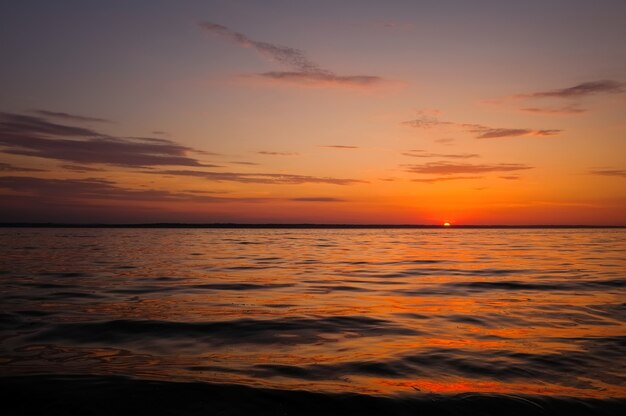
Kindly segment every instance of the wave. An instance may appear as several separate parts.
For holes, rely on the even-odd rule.
[[[51,326],[35,334],[28,336],[28,340],[40,342],[67,341],[79,344],[99,344],[106,345],[139,344],[142,349],[170,341],[179,341],[181,347],[201,348],[207,345],[270,344],[283,344],[290,345],[314,343],[324,341],[326,335],[347,335],[365,337],[375,337],[385,335],[417,335],[418,331],[400,326],[386,320],[362,316],[332,316],[317,319],[291,317],[287,318],[263,320],[257,319],[245,319],[211,322],[183,322],[152,320],[116,320],[93,322],[59,323]]]

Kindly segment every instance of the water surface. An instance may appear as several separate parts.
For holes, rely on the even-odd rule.
[[[357,393],[380,396],[475,393],[597,399],[626,398],[626,230],[614,229],[465,229],[395,230],[147,229],[1,229],[0,234],[0,363],[3,376],[55,375],[126,376],[136,379],[187,382],[232,383],[255,388],[308,391],[318,393]]]

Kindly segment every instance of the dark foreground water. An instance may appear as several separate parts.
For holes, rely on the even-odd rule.
[[[188,414],[346,414],[352,412],[395,414],[619,414],[626,411],[626,230],[556,229],[321,230],[169,229],[0,229],[0,387],[11,399],[0,404],[16,414],[43,411],[47,414],[102,414],[122,412]]]

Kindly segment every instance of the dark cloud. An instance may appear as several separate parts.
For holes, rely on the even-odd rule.
[[[91,178],[85,179],[51,179],[32,177],[5,176],[0,178],[0,188],[8,189],[20,193],[25,193],[37,197],[39,201],[54,200],[113,200],[136,201],[190,201],[211,203],[228,202],[256,202],[263,201],[263,198],[229,198],[190,194],[186,193],[175,193],[158,190],[142,190],[123,188],[108,180]]]
[[[447,176],[445,177],[423,178],[416,179],[412,179],[413,182],[432,183],[443,181],[464,180],[480,179],[483,177],[477,176],[455,176],[451,177]]]
[[[489,138],[499,138],[512,137],[531,136],[540,137],[557,135],[563,130],[553,129],[542,129],[542,130],[523,128],[496,128],[478,124],[470,123],[460,123],[449,121],[443,121],[439,120],[435,117],[421,114],[418,118],[402,123],[412,127],[425,129],[438,128],[452,128],[468,132],[474,134],[476,138],[482,139]]]
[[[200,22],[199,26],[208,32],[221,36],[234,42],[241,46],[252,48],[264,56],[286,66],[296,68],[300,71],[305,72],[318,72],[323,71],[318,65],[308,59],[303,52],[297,49],[254,40],[241,33],[235,32],[222,25],[208,22]]]
[[[123,138],[107,136],[90,129],[51,122],[42,118],[16,114],[0,113],[0,145],[5,153],[46,158],[82,164],[98,163],[130,167],[157,166],[165,165],[180,166],[207,166],[186,154],[195,150],[169,140],[157,138]]]
[[[365,181],[353,179],[349,179],[325,177],[318,177],[302,175],[274,173],[250,173],[228,172],[196,171],[197,170],[163,170],[159,171],[151,171],[147,173],[177,176],[186,176],[202,178],[207,180],[219,182],[224,182],[255,183],[288,185],[310,183],[323,183],[339,185],[349,185],[357,183],[365,183]]]
[[[345,202],[345,200],[344,199],[329,197],[301,197],[299,198],[293,198],[289,199],[290,201],[303,202]]]
[[[499,176],[499,178],[507,180],[518,180],[522,178],[520,176],[512,175],[501,175],[503,176]]]
[[[612,80],[601,80],[599,81],[585,82],[571,87],[565,88],[518,95],[518,97],[529,98],[545,98],[549,97],[566,98],[576,98],[596,94],[617,94],[625,92],[626,83],[624,83]]]
[[[47,170],[32,168],[20,167],[6,163],[0,162],[0,172],[44,172]]]
[[[81,172],[93,172],[104,171],[104,169],[97,168],[86,166],[79,165],[63,164],[65,165],[60,165],[61,168],[72,171]]]
[[[407,171],[412,173],[427,174],[449,175],[458,174],[472,174],[494,172],[504,172],[524,170],[533,168],[531,166],[520,164],[501,163],[499,164],[459,164],[444,162],[434,162],[418,165],[409,165]]]
[[[402,153],[402,155],[407,156],[421,158],[442,158],[463,159],[481,157],[477,154],[471,153],[451,154],[429,153],[422,150],[412,150],[407,152]]]
[[[556,129],[550,130],[541,130],[519,129],[497,128],[489,128],[485,127],[480,134],[475,137],[480,139],[487,138],[499,138],[510,137],[533,136],[537,137],[558,135],[561,131]]]
[[[300,154],[296,152],[286,152],[266,151],[260,151],[256,153],[263,155],[278,156],[296,156]]]
[[[591,170],[591,173],[596,175],[609,176],[621,177],[626,178],[626,170],[622,169],[593,169],[595,170]]]
[[[13,136],[20,137],[30,135],[64,136],[75,137],[95,137],[103,135],[93,130],[86,128],[60,124],[46,120],[40,117],[8,113],[0,113],[0,137]]]
[[[273,80],[327,86],[355,86],[364,87],[379,83],[383,79],[377,76],[365,75],[338,75],[331,71],[323,68],[311,60],[299,49],[254,40],[241,33],[233,31],[223,25],[207,22],[202,22],[198,25],[207,32],[220,36],[233,42],[240,46],[254,49],[264,57],[291,69],[290,71],[272,71],[255,75]]]
[[[341,85],[361,86],[365,87],[381,82],[382,78],[375,76],[356,75],[352,76],[341,76],[330,73],[297,72],[291,71],[271,71],[263,73],[257,75],[273,80],[297,83],[305,85],[334,86],[332,84]]]
[[[112,121],[107,119],[77,115],[63,112],[50,111],[46,110],[34,110],[34,113],[47,117],[60,119],[69,121],[82,122],[90,122],[109,123]]]
[[[324,148],[339,149],[359,149],[359,146],[347,145],[327,145],[323,146],[319,146]]]

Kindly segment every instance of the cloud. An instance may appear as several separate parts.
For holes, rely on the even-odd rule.
[[[81,172],[93,172],[104,171],[104,169],[97,168],[86,166],[79,165],[63,164],[65,165],[60,165],[61,168],[72,171]]]
[[[465,176],[449,177],[444,177],[424,178],[412,179],[413,183],[414,182],[433,183],[442,181],[463,180],[481,179],[483,177],[477,176]]]
[[[318,177],[302,175],[275,173],[250,173],[228,172],[196,171],[198,170],[162,170],[160,171],[150,171],[146,173],[166,175],[197,177],[212,181],[221,182],[257,183],[268,184],[290,185],[308,183],[323,183],[339,185],[349,185],[359,183],[365,183],[365,181],[353,179],[349,179],[325,177]]]
[[[338,75],[331,71],[323,68],[305,56],[303,51],[297,49],[251,39],[245,35],[231,30],[223,25],[207,22],[200,22],[199,26],[207,32],[224,38],[240,46],[256,50],[259,54],[268,59],[290,69],[289,71],[271,71],[254,75],[269,80],[300,84],[331,87],[336,86],[367,87],[380,83],[383,79],[377,76],[369,75]]]
[[[408,165],[407,171],[412,173],[445,175],[462,174],[472,174],[494,172],[504,172],[524,170],[533,168],[531,166],[520,164],[501,163],[499,164],[459,164],[444,162],[433,162],[419,165]]]
[[[240,165],[243,165],[256,166],[261,164],[253,162],[245,161],[231,161],[228,163]]]
[[[357,75],[347,76],[341,76],[330,73],[296,72],[290,71],[271,71],[255,75],[276,81],[283,81],[287,83],[300,84],[308,86],[320,86],[325,87],[342,86],[367,87],[379,83],[382,79],[376,76]]]
[[[329,197],[302,197],[298,198],[293,198],[289,199],[290,201],[301,202],[346,202],[344,201],[346,200],[337,198]]]
[[[487,138],[497,138],[512,137],[531,136],[538,137],[558,135],[562,130],[555,129],[545,130],[518,129],[500,128],[494,128],[482,127],[482,130],[477,130],[482,132],[475,137],[480,139]]]
[[[303,72],[319,72],[323,70],[316,64],[308,59],[303,52],[297,49],[254,40],[241,33],[235,32],[222,25],[208,22],[200,22],[199,26],[206,31],[220,36],[230,40],[243,47],[253,48],[263,56],[286,66],[295,68]]]
[[[578,101],[589,96],[604,94],[618,94],[626,92],[626,83],[612,80],[602,80],[598,81],[585,82],[571,87],[511,95],[511,96],[493,100],[482,100],[483,104],[502,105],[510,102],[519,103],[520,101],[549,99],[566,100],[570,103],[565,105],[542,106],[532,105],[528,105],[517,110],[537,115],[554,116],[567,116],[578,115],[587,112],[587,109],[581,107]]]
[[[608,176],[621,177],[626,178],[626,170],[622,169],[595,169],[590,171],[590,173],[597,175]]]
[[[263,155],[278,156],[296,156],[300,154],[296,152],[286,152],[266,151],[260,151],[256,153]]]
[[[0,162],[0,172],[44,172],[47,171],[42,169],[30,168],[20,167],[6,163]]]
[[[422,158],[443,158],[464,159],[480,157],[480,155],[473,153],[450,154],[432,153],[425,152],[424,150],[412,150],[407,152],[402,153],[402,155],[411,157]]]
[[[474,123],[461,123],[449,121],[443,121],[439,120],[435,117],[427,115],[419,114],[420,116],[415,119],[401,123],[416,128],[428,129],[437,128],[451,128],[456,129],[474,134],[477,139],[515,137],[530,136],[537,137],[541,137],[558,135],[563,130],[553,129],[540,129],[542,130],[523,128],[496,128]]]
[[[536,114],[545,115],[569,115],[580,114],[586,112],[587,110],[583,108],[576,106],[566,106],[562,107],[553,107],[547,108],[533,107],[529,107],[521,108],[520,111],[525,112]]]
[[[501,175],[503,176],[499,176],[499,178],[507,180],[517,180],[521,179],[521,177],[516,175]]]
[[[455,140],[456,139],[450,138],[442,138],[434,140],[434,142],[448,145],[452,144]]]
[[[85,199],[94,200],[153,201],[190,201],[210,203],[231,202],[259,202],[265,200],[264,198],[231,198],[189,194],[190,193],[176,193],[158,190],[140,190],[123,188],[108,180],[91,178],[85,179],[51,179],[32,177],[5,176],[0,178],[0,187],[21,193],[27,193],[43,200],[81,200]]]
[[[81,164],[98,163],[130,167],[160,166],[164,165],[181,166],[208,166],[187,155],[195,150],[166,139],[154,138],[124,138],[108,136],[90,129],[52,122],[38,117],[7,113],[0,113],[0,146],[5,153],[46,158]]]
[[[571,87],[545,91],[541,91],[528,94],[520,94],[516,97],[525,98],[547,98],[551,97],[564,98],[575,98],[597,94],[617,94],[625,92],[626,83],[610,80],[601,80],[599,81],[585,82]]]
[[[323,148],[340,149],[359,149],[359,146],[347,145],[327,145],[323,146],[319,146]]]
[[[102,134],[90,129],[81,127],[71,126],[51,122],[39,117],[8,113],[0,113],[0,133],[4,136],[10,136],[15,135],[19,136],[26,135],[37,135],[60,136],[79,137],[102,136]]]
[[[40,115],[45,117],[56,118],[69,121],[82,122],[90,122],[109,123],[112,121],[107,119],[102,118],[90,117],[61,112],[42,110],[33,110],[33,112]]]

